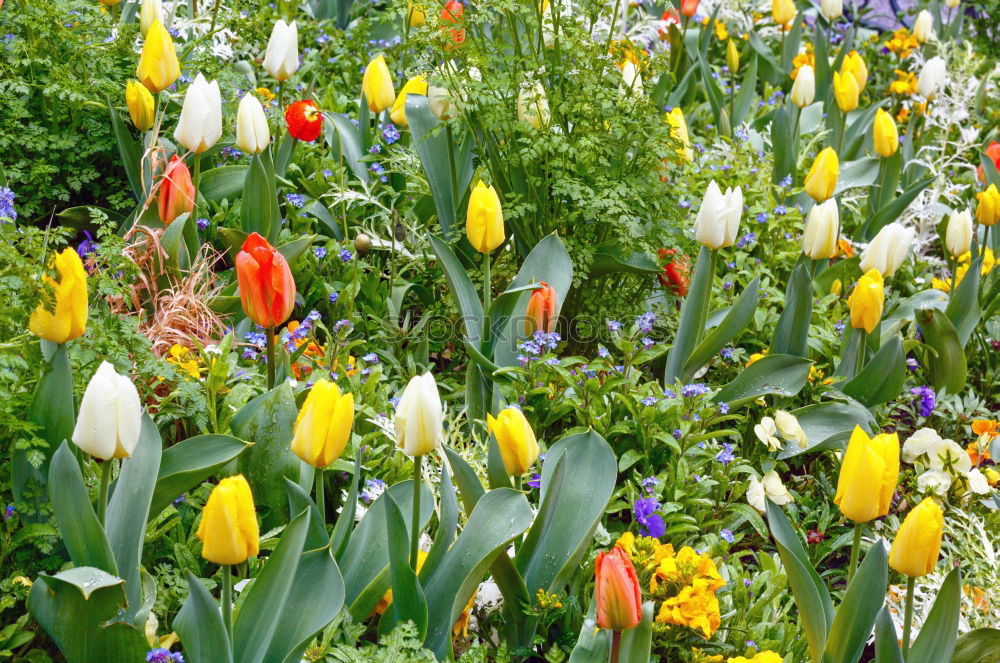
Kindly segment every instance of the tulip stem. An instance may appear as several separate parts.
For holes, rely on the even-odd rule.
[[[411,530],[410,551],[410,565],[416,572],[417,566],[417,557],[420,523],[420,504],[422,477],[422,455],[414,456],[413,481],[413,490]]]
[[[265,332],[266,336],[266,352],[267,374],[267,380],[268,390],[274,389],[275,379],[275,327],[268,327]]]
[[[620,654],[622,632],[618,631],[612,631],[612,641],[610,657],[610,663],[618,663]]]
[[[856,522],[854,526],[853,538],[847,582],[849,587],[856,570],[859,558],[863,527],[861,523]]]
[[[193,181],[194,189],[194,199],[192,202],[192,210],[189,219],[196,218],[198,193],[199,194],[200,189],[201,169],[201,155],[197,153],[193,155],[194,163]]]
[[[222,590],[221,605],[224,624],[231,644],[232,643],[233,631],[232,606],[233,605],[232,596],[233,589],[231,565],[226,564],[222,566]]]
[[[907,577],[907,592],[905,602],[905,608],[904,627],[902,639],[902,653],[904,661],[908,659],[913,615],[913,599],[915,584],[915,577]]]
[[[491,305],[491,257],[489,252],[484,252],[483,270],[484,274],[483,299],[484,318],[488,317]],[[488,327],[485,332],[488,334]]]
[[[98,504],[98,519],[102,526],[104,526],[107,507],[109,487],[111,476],[113,459],[109,459],[101,462],[101,474]]]
[[[325,497],[324,474],[323,468],[315,468],[315,486],[316,502],[320,515],[321,522],[325,531],[326,525],[326,512]]]

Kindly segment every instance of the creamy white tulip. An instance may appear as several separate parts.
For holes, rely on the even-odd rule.
[[[792,100],[800,109],[812,104],[815,97],[815,74],[811,65],[803,65],[799,70],[791,90],[791,96]]]
[[[429,109],[440,120],[450,119],[462,112],[462,106],[468,102],[468,93],[461,89],[456,96],[449,89],[428,82],[427,96]],[[460,83],[470,79],[479,83],[482,79],[480,70],[473,66],[463,72],[459,71],[454,61],[448,61],[441,67],[441,77],[446,81],[456,81]]]
[[[768,416],[764,416],[759,423],[754,426],[754,432],[758,439],[768,447],[770,451],[777,451],[782,447],[781,442],[777,436],[777,427],[774,419]]]
[[[712,180],[707,189],[694,224],[695,238],[705,246],[714,249],[731,246],[736,240],[743,208],[743,199],[741,187],[729,188],[724,195],[716,182]]]
[[[842,0],[821,0],[820,6],[820,10],[822,14],[827,20],[832,22],[843,14],[843,4]]]
[[[403,392],[397,408],[394,423],[397,445],[407,456],[421,456],[436,449],[443,435],[443,411],[437,386],[433,376],[429,373],[411,378]]]
[[[860,260],[860,266],[863,272],[867,272],[872,269],[876,269],[885,277],[889,277],[898,270],[905,260],[915,236],[915,230],[911,228],[906,228],[896,221],[882,228],[869,245],[862,253]]]
[[[808,438],[795,416],[784,410],[779,409],[775,413],[775,422],[778,430],[783,438],[788,441],[795,442],[801,448],[805,448],[808,444]]]
[[[644,90],[641,75],[636,65],[630,61],[626,61],[621,69],[622,83],[619,88],[620,93],[624,95],[631,89],[631,96],[642,95]]]
[[[517,110],[519,120],[527,123],[537,129],[548,124],[550,116],[546,93],[540,82],[535,81],[534,86],[522,86],[518,96]]]
[[[832,258],[836,253],[839,234],[839,209],[835,198],[830,198],[823,203],[814,205],[810,210],[806,220],[802,241],[803,252],[812,259],[817,260]]]
[[[945,237],[945,243],[948,250],[955,258],[970,250],[972,236],[974,231],[974,225],[972,215],[969,209],[952,212],[948,220]]]
[[[156,21],[163,22],[163,12],[161,0],[142,0],[140,12],[140,22],[141,34],[145,37],[151,25]]]
[[[927,453],[931,447],[941,441],[941,437],[934,429],[928,428],[921,428],[913,433],[906,441],[903,445],[901,455],[902,459],[905,463],[912,464],[921,456]]]
[[[946,80],[947,70],[945,61],[939,56],[935,56],[925,63],[918,77],[917,88],[918,94],[927,99],[931,99],[937,95],[943,88]]]
[[[136,447],[140,433],[142,410],[137,390],[129,378],[118,374],[110,363],[103,361],[89,382],[80,405],[80,409],[72,436],[72,442],[82,450],[95,458],[106,460],[129,457]]]
[[[217,81],[208,82],[200,72],[187,89],[177,127],[174,133],[175,140],[189,150],[200,154],[209,149],[218,141],[222,134],[221,99],[220,91]]]
[[[918,15],[913,25],[912,34],[920,43],[924,43],[934,36],[933,18],[929,11],[923,9]]]
[[[236,145],[245,152],[255,154],[262,152],[268,145],[270,141],[270,134],[268,122],[261,103],[253,94],[248,92],[242,98],[238,108],[236,134]]]
[[[274,26],[266,48],[263,65],[264,69],[275,79],[279,81],[285,81],[293,75],[299,67],[297,27],[295,20],[286,24],[284,20],[279,19]]]

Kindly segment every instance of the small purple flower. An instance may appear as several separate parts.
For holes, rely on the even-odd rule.
[[[653,396],[650,396],[642,399],[642,404],[646,406],[650,406],[654,405],[658,402],[657,398]]]
[[[774,208],[773,212],[775,216],[782,216],[787,215],[788,211],[784,205],[779,205]]]
[[[353,256],[352,252],[348,249],[344,249],[339,252],[339,256],[342,262],[346,263],[350,262]]]
[[[381,153],[381,147],[378,143],[374,144],[369,148],[369,152],[373,154],[377,154]]]
[[[730,411],[730,407],[728,403],[724,402],[723,402],[719,404],[719,409],[722,414],[726,414]]]
[[[78,244],[76,250],[81,259],[86,258],[87,255],[95,251],[98,245],[97,245],[89,231],[84,230],[83,232],[86,238]],[[0,216],[4,216],[2,209],[2,201],[0,201]]]
[[[675,428],[672,432],[672,436],[677,440],[678,440],[682,437],[682,433],[681,429]]]
[[[536,488],[536,489],[540,488],[541,476],[537,473],[533,473],[530,479],[526,483],[529,487]]]
[[[645,491],[651,493],[655,491],[656,486],[658,486],[659,480],[655,476],[651,476],[642,479],[640,484]]]
[[[338,303],[337,302],[339,298],[339,292],[334,292],[329,295],[329,302],[332,304]]]
[[[735,537],[731,530],[727,529],[723,529],[720,533],[720,537],[724,540],[729,543],[733,543]]]
[[[392,144],[399,140],[400,134],[397,128],[392,124],[387,124],[383,130],[382,135],[383,139],[385,139],[387,143]]]
[[[197,219],[196,224],[197,222],[197,227],[201,230],[205,230],[209,227],[210,223],[209,219],[203,217]]]
[[[727,346],[720,351],[720,355],[724,360],[729,361],[733,360],[735,355],[735,350],[731,347]]]
[[[607,348],[603,345],[599,343],[597,352],[599,357],[603,358],[607,358],[610,354]]]
[[[676,398],[676,394],[672,389],[668,388],[664,388],[663,393],[664,397],[672,399]]]
[[[756,216],[756,221],[759,223],[766,223],[768,219],[768,215],[765,211],[760,211]]]
[[[15,509],[14,505],[10,504],[11,505],[7,505],[4,511],[4,517],[3,515],[5,521],[9,521],[13,517],[15,513]]]
[[[173,506],[177,506],[186,501],[186,493],[182,493],[182,495],[177,498],[173,500]]]
[[[640,535],[649,537],[658,538],[665,534],[665,524],[662,517],[655,512],[660,508],[659,502],[653,497],[637,499],[634,504],[633,511],[635,520],[640,526]]]
[[[918,406],[919,416],[924,417],[930,416],[933,412],[936,406],[936,394],[932,387],[923,386],[911,388],[910,391],[915,397]]]
[[[636,325],[641,332],[647,334],[651,332],[656,320],[656,315],[651,312],[646,312],[636,318]]]
[[[372,352],[367,354],[362,357],[362,360],[368,363],[378,363],[379,359],[376,353]]]
[[[155,648],[148,652],[145,660],[149,663],[184,663],[184,659],[181,653],[172,653],[168,650],[164,648]]]
[[[302,208],[304,205],[304,197],[300,194],[292,193],[288,193],[285,197],[288,203],[292,205],[297,208]]]
[[[780,181],[779,186],[783,188],[789,188],[792,184],[792,179],[791,174],[787,175]]]
[[[365,488],[359,495],[365,502],[370,504],[372,502],[386,490],[386,483],[380,479],[374,478],[365,480]]]
[[[333,173],[333,171],[329,169],[322,169],[321,174],[326,178],[332,177]]]
[[[746,587],[750,587],[752,583],[750,579],[748,578],[744,578],[743,581],[744,586]]]
[[[314,247],[313,252],[316,258],[322,259],[327,256],[327,248],[316,246],[318,247]]]
[[[641,342],[645,350],[649,350],[654,344],[654,340],[647,336],[642,338],[640,342]]]
[[[722,443],[723,449],[716,455],[715,460],[716,460],[724,465],[727,465],[732,462],[735,458],[732,445],[728,443]]]
[[[698,383],[691,384],[683,385],[681,393],[684,398],[691,398],[706,394],[709,390],[709,388],[706,384]]]
[[[906,365],[908,369],[912,372],[917,370],[918,366],[918,361],[914,358],[911,357],[906,359]]]
[[[610,332],[617,332],[621,330],[622,326],[620,322],[614,320],[610,320],[607,324],[608,328]]]
[[[682,209],[689,209],[691,205],[691,202],[685,199],[681,199],[678,204]]]
[[[838,333],[838,335],[842,336],[845,329],[845,325],[842,320],[838,320],[836,324],[835,323],[835,328]]]

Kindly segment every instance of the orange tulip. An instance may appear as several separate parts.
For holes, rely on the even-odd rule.
[[[557,295],[555,289],[541,280],[539,283],[542,287],[533,292],[529,301],[526,312],[525,332],[529,336],[538,331],[549,333],[554,332],[556,321],[556,311]]]
[[[457,25],[458,27],[449,29],[452,43],[447,46],[450,48],[460,46],[465,40],[465,30],[462,26],[464,23],[464,5],[456,0],[449,0],[441,11],[440,16],[441,23],[448,23]]]
[[[623,549],[616,547],[609,552],[599,552],[596,562],[596,588],[597,622],[599,627],[619,632],[631,629],[638,625],[642,618],[642,609],[641,596],[638,578],[629,556]]]
[[[697,11],[699,3],[699,0],[681,0],[681,6],[680,10],[682,15],[689,18],[694,16]]]
[[[989,159],[1000,172],[1000,143],[994,140],[990,144],[985,151],[985,153]],[[987,180],[983,166],[979,165],[977,168],[977,174],[979,181],[985,184]]]
[[[192,212],[194,208],[195,196],[195,190],[190,172],[187,165],[175,154],[171,159],[162,177],[157,198],[158,202],[158,211],[160,219],[167,226],[182,214]]]
[[[235,260],[235,265],[243,310],[249,318],[262,327],[273,328],[283,323],[291,314],[295,300],[296,286],[288,264],[284,257],[268,243],[266,239],[255,232],[248,236]]]

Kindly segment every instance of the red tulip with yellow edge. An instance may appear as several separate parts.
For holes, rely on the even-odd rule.
[[[535,290],[530,297],[526,312],[525,331],[526,335],[531,336],[534,332],[539,331],[550,333],[554,331],[556,323],[557,294],[554,288],[542,280],[539,284],[541,287]]]
[[[595,598],[597,611],[597,623],[599,627],[613,631],[611,663],[618,663],[618,656],[622,632],[636,627],[642,621],[642,603],[639,581],[633,565],[628,555],[622,548],[614,547],[611,551],[598,553],[595,570],[596,576]]]
[[[160,220],[166,225],[170,225],[176,218],[185,213],[190,214],[194,209],[196,193],[190,171],[182,159],[175,154],[170,160],[160,182],[157,194],[157,207]]]

